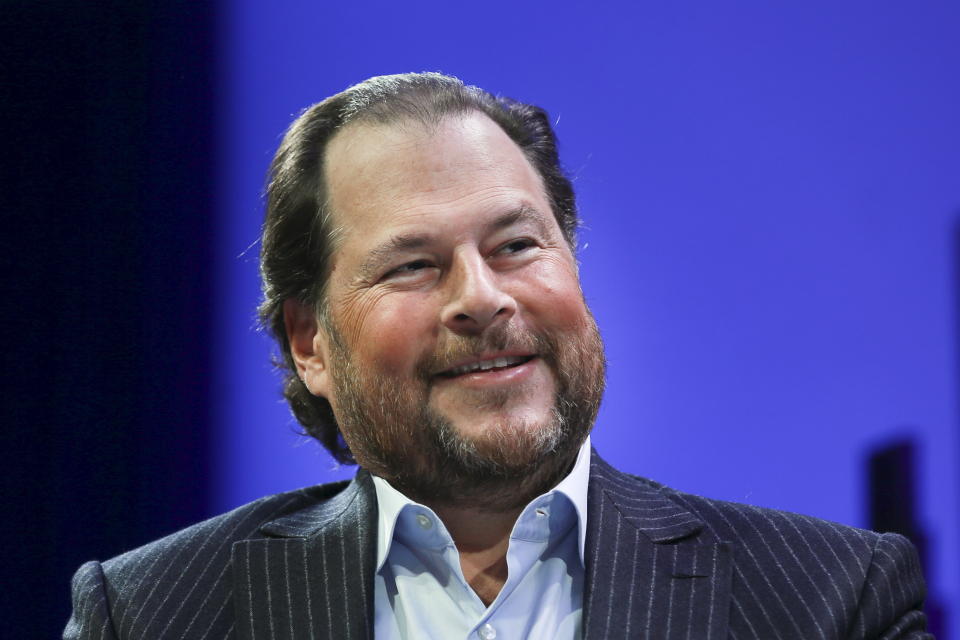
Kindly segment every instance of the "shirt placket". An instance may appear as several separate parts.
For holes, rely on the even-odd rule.
[[[511,535],[507,552],[508,578],[501,591],[490,607],[483,609],[478,621],[467,636],[467,640],[504,640],[500,613],[505,611],[509,612],[511,597],[547,546],[549,541],[549,528],[550,506],[554,495],[548,495],[541,498],[527,507],[521,515]],[[469,585],[465,585],[475,601],[482,606],[482,602]]]

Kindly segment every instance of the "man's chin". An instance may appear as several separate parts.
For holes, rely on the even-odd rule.
[[[553,449],[561,435],[553,413],[549,411],[539,413],[526,410],[512,412],[480,413],[472,415],[445,416],[444,422],[449,430],[448,437],[454,437],[464,445],[470,445],[479,456],[493,460],[502,460],[503,465],[512,460],[521,465],[535,462],[542,454]]]
[[[586,433],[570,433],[554,415],[552,420],[542,423],[516,422],[497,424],[470,437],[447,420],[436,421],[430,432],[430,440],[418,455],[406,457],[403,469],[395,468],[396,474],[386,478],[397,483],[399,489],[415,500],[436,506],[459,506],[491,511],[508,511],[520,507],[555,484],[569,471]]]
[[[599,334],[594,332],[562,339],[543,337],[530,349],[541,355],[525,381],[515,384],[485,384],[490,380],[439,383],[428,373],[437,369],[426,362],[417,384],[357,368],[342,340],[332,340],[331,361],[337,402],[337,420],[356,460],[371,472],[387,480],[411,499],[431,506],[446,505],[505,512],[515,510],[555,485],[569,470],[596,417],[603,388],[604,364]]]
[[[454,465],[466,479],[471,477],[475,480],[499,478],[504,480],[522,478],[534,472],[555,450],[557,439],[554,434],[532,433],[520,438],[515,438],[501,432],[494,438],[483,438],[475,440],[461,439],[459,441],[446,444],[446,449],[452,454],[449,459],[455,460]]]

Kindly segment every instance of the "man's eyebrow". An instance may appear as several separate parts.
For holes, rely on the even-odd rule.
[[[391,237],[368,252],[367,256],[359,269],[359,275],[363,278],[367,278],[376,274],[382,264],[390,260],[396,254],[421,248],[431,243],[431,236],[427,234],[402,234]]]
[[[376,275],[382,265],[390,260],[397,254],[422,248],[434,242],[434,236],[428,233],[412,233],[392,236],[369,251],[358,271],[360,277],[366,279]],[[487,224],[484,231],[490,233],[504,229],[519,223],[529,223],[536,227],[537,231],[543,235],[549,235],[549,227],[543,215],[536,209],[527,205],[522,205],[517,208],[506,212],[496,217]]]
[[[488,231],[497,231],[511,226],[518,223],[532,223],[542,235],[549,235],[549,229],[543,214],[536,209],[528,205],[524,204],[518,208],[507,212],[497,217],[488,224]]]

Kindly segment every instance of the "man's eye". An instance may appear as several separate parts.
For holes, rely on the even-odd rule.
[[[533,246],[534,244],[532,240],[526,239],[515,239],[503,245],[498,249],[498,253],[509,255],[519,253]]]
[[[402,277],[416,274],[422,270],[430,268],[432,265],[428,260],[416,260],[405,264],[404,264],[391,270],[384,276],[385,278],[398,277]]]

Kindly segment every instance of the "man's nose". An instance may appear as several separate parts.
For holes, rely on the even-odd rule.
[[[441,320],[447,328],[458,334],[473,335],[481,333],[493,324],[506,321],[516,312],[516,301],[500,288],[497,275],[490,267],[480,254],[474,251],[462,251],[455,256],[449,275],[450,296],[441,313]]]

